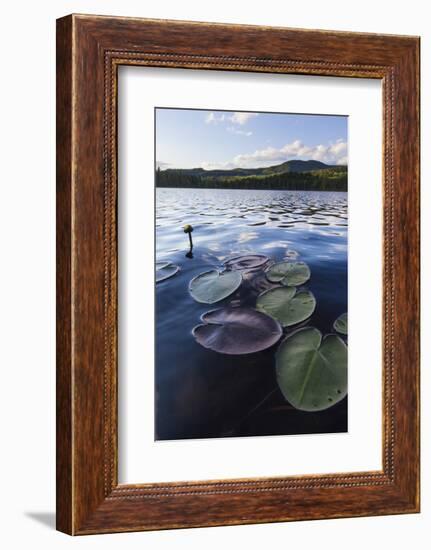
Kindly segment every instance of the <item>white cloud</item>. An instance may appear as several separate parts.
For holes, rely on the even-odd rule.
[[[229,117],[230,121],[235,124],[243,125],[249,121],[249,120],[258,116],[258,114],[256,113],[242,112],[235,112],[234,114]]]
[[[234,134],[239,135],[246,136],[248,137],[254,134],[250,131],[246,131],[234,128],[235,127],[229,126],[231,127],[227,127],[227,131]]]
[[[226,115],[224,114],[218,115],[214,112],[210,112],[206,115],[205,119],[205,123],[210,124],[212,123],[217,124],[226,120]]]
[[[230,115],[225,113],[219,114],[216,112],[209,112],[205,117],[205,124],[218,124],[224,122],[229,122],[233,124],[242,126],[246,124],[249,120],[258,116],[258,113],[239,112],[235,112]]]
[[[334,143],[326,145],[321,144],[311,147],[303,144],[299,139],[287,144],[280,148],[268,147],[264,149],[254,151],[254,153],[237,155],[233,160],[234,164],[239,167],[253,167],[264,164],[269,164],[273,162],[282,162],[294,159],[311,160],[317,160],[329,164],[347,164],[347,143],[342,140],[338,140]]]
[[[287,144],[280,148],[276,148],[269,146],[263,149],[257,150],[251,153],[242,154],[235,156],[233,160],[225,163],[204,163],[203,166],[207,169],[226,168],[224,169],[237,168],[252,168],[279,164],[286,161],[295,159],[306,160],[316,160],[333,165],[346,165],[348,160],[347,157],[347,144],[344,140],[340,139],[334,143],[330,143],[326,145],[321,144],[314,146],[308,146],[297,140]],[[211,166],[211,168],[206,168],[206,166]]]
[[[231,162],[221,163],[223,162],[202,162],[200,166],[204,169],[207,170],[216,170],[218,169],[229,170],[237,168],[237,167],[238,166]]]

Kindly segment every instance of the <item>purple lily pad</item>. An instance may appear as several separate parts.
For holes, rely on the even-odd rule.
[[[260,255],[244,255],[235,257],[228,260],[224,263],[224,267],[228,269],[235,270],[250,270],[259,268],[265,265],[269,260],[268,256]]]
[[[220,353],[234,355],[250,354],[264,350],[275,344],[282,337],[282,329],[280,324],[274,319],[263,313],[247,307],[227,307],[204,313],[201,318],[204,324],[197,325],[193,330],[193,335],[198,343],[204,347]]]

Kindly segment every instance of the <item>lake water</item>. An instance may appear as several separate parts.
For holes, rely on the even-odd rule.
[[[192,328],[200,323],[200,317],[204,312],[227,305],[254,305],[258,293],[244,283],[236,294],[214,305],[199,304],[193,300],[188,291],[189,282],[195,276],[212,268],[220,268],[226,259],[241,254],[263,254],[275,261],[298,259],[306,262],[311,269],[311,278],[306,285],[313,293],[317,302],[316,311],[303,326],[314,326],[324,334],[331,332],[334,320],[347,309],[347,193],[290,191],[171,189],[156,190],[156,260],[170,260],[181,268],[176,275],[156,285],[156,439],[172,439],[338,432],[347,431],[347,398],[329,409],[315,413],[303,412],[292,408],[278,389],[275,375],[274,348],[258,353],[241,356],[222,355],[202,347],[192,337]],[[193,258],[189,253],[188,236],[182,231],[185,224],[193,225]]]

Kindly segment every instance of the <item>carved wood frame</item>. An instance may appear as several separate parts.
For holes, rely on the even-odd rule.
[[[73,15],[57,20],[57,529],[70,534],[79,534],[312,519],[419,512],[419,38],[412,37],[124,18]],[[116,229],[117,171],[117,68],[122,65],[315,75],[381,79],[383,84],[383,146],[384,240],[383,291],[383,467],[382,471],[197,482],[118,485],[117,470],[117,241]]]

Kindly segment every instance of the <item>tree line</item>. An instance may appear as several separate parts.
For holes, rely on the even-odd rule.
[[[229,176],[216,177],[195,175],[175,170],[162,171],[158,169],[155,175],[156,187],[175,188],[232,189],[254,189],[277,190],[307,190],[330,191],[347,191],[347,169],[326,169],[309,172],[286,172],[278,174],[263,175]]]

